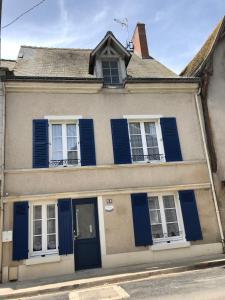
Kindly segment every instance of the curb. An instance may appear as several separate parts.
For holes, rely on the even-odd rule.
[[[25,291],[21,291],[9,293],[4,295],[0,295],[0,299],[16,299],[25,297],[29,297],[36,296],[58,292],[70,291],[75,289],[88,288],[102,285],[107,284],[111,284],[120,283],[125,281],[141,279],[147,278],[155,276],[170,274],[174,274],[183,272],[188,271],[198,270],[221,266],[225,265],[225,259],[221,259],[219,260],[208,261],[192,264],[194,265],[185,266],[173,267],[157,270],[144,271],[132,273],[121,274],[110,276],[105,276],[103,279],[102,277],[90,279],[86,282],[75,282],[79,280],[76,280],[71,281],[71,284],[64,285],[61,282],[61,286],[53,287],[47,287],[44,289],[39,289]]]

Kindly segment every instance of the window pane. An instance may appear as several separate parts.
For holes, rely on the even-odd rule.
[[[112,76],[112,83],[115,84],[119,84],[119,77],[117,76]]]
[[[34,235],[38,235],[42,234],[42,221],[40,220],[36,221],[33,222],[33,227]]]
[[[47,238],[47,248],[48,250],[55,249],[56,249],[56,236],[55,234],[53,235],[48,235]]]
[[[164,209],[165,208],[175,208],[174,196],[173,195],[169,195],[167,196],[163,196]]]
[[[178,236],[180,235],[179,230],[178,224],[176,223],[170,223],[166,225],[168,226],[167,227],[168,235],[169,237]]]
[[[76,151],[69,151],[68,154],[68,160],[77,160],[78,158],[78,152]],[[71,163],[76,163],[76,161],[71,161]]]
[[[155,211],[150,211],[150,216],[151,224],[156,224],[161,223],[161,218],[160,211],[158,210],[153,210]]]
[[[141,134],[140,123],[129,123],[129,128],[130,134]]]
[[[42,208],[39,204],[39,206],[35,206],[33,207],[34,215],[34,219],[41,219],[42,217]]]
[[[67,139],[67,150],[76,150],[77,148],[77,139],[74,137],[70,137],[68,138]]]
[[[104,68],[103,71],[103,76],[110,76],[110,69],[108,69]]]
[[[111,75],[114,76],[119,76],[118,69],[111,69]]]
[[[102,67],[105,68],[110,68],[109,61],[102,61]]]
[[[48,234],[53,233],[57,232],[56,231],[55,224],[55,219],[51,219],[47,221],[47,232]]]
[[[118,68],[118,64],[116,60],[111,60],[110,63],[110,67],[113,68]]]
[[[34,236],[33,241],[33,251],[41,251],[42,249],[42,237],[40,236]]]
[[[76,124],[67,124],[67,136],[72,136],[72,137],[76,136]]]
[[[162,238],[163,236],[163,232],[162,225],[160,224],[156,225],[152,225],[151,227],[152,231],[152,234],[153,238]]]
[[[156,137],[156,130],[155,123],[151,122],[146,122],[144,123],[145,129],[145,133],[152,135],[155,135]]]
[[[159,206],[158,197],[156,196],[152,197],[150,197],[148,198],[149,202],[149,206],[150,210],[153,209],[159,209]]]
[[[167,209],[165,210],[166,222],[175,222],[177,221],[177,217],[176,210],[174,209]]]
[[[148,159],[151,160],[160,160],[160,157],[158,148],[149,148],[147,149],[148,153]]]
[[[60,137],[58,138],[53,138],[52,143],[52,147],[53,151],[61,151],[62,149],[62,138]]]
[[[55,206],[53,203],[52,205],[48,205],[47,208],[47,216],[48,220],[50,218],[55,218]]]
[[[62,135],[62,125],[58,124],[53,124],[52,127],[52,136],[55,137],[61,137]]]
[[[131,135],[130,140],[131,138],[131,147],[142,147],[142,140],[141,135]]]
[[[52,160],[62,160],[63,158],[63,152],[61,151],[56,151],[58,152],[53,152],[52,155]]]
[[[133,161],[144,161],[144,156],[143,149],[139,148],[135,149],[133,147],[132,152],[132,157]]]
[[[157,147],[158,146],[157,137],[156,136],[146,135],[147,148],[148,147]]]

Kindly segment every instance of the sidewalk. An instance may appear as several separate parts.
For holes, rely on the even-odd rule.
[[[29,297],[37,295],[59,292],[81,288],[87,288],[107,284],[117,283],[126,281],[146,278],[159,275],[169,274],[188,271],[225,265],[225,255],[223,254],[213,256],[206,256],[183,260],[177,260],[175,263],[170,261],[161,263],[154,262],[150,264],[139,265],[124,267],[105,269],[95,269],[79,271],[71,275],[60,276],[43,279],[21,282],[13,282],[0,285],[0,299],[15,299],[21,297]]]

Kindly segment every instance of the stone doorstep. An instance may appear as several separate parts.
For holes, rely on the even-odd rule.
[[[111,284],[120,283],[126,281],[142,279],[160,275],[173,274],[182,272],[189,271],[204,269],[212,267],[225,266],[225,258],[223,259],[210,260],[184,266],[172,267],[159,269],[157,270],[141,271],[133,273],[128,272],[124,274],[111,275],[98,277],[87,279],[73,280],[69,281],[38,286],[13,290],[5,289],[5,291],[0,289],[0,299],[15,299],[23,297],[28,297],[58,292],[69,291],[76,289],[87,288],[98,286],[106,284]]]

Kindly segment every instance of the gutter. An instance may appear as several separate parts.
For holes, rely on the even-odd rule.
[[[138,83],[174,83],[200,83],[200,79],[195,77],[183,77],[161,78],[157,77],[153,78],[154,77],[147,78],[149,77],[143,78],[130,78],[128,77],[126,81],[127,84]]]
[[[223,251],[224,254],[225,252],[225,247],[224,234],[223,232],[221,219],[218,204],[218,202],[215,189],[215,185],[213,179],[212,171],[210,161],[208,149],[207,144],[207,140],[205,132],[204,119],[202,111],[202,107],[200,95],[201,91],[201,89],[200,87],[198,93],[195,94],[195,98],[197,110],[200,126],[203,142],[204,151],[205,153],[208,170],[210,180],[212,191],[213,200],[219,229],[221,240]]]

